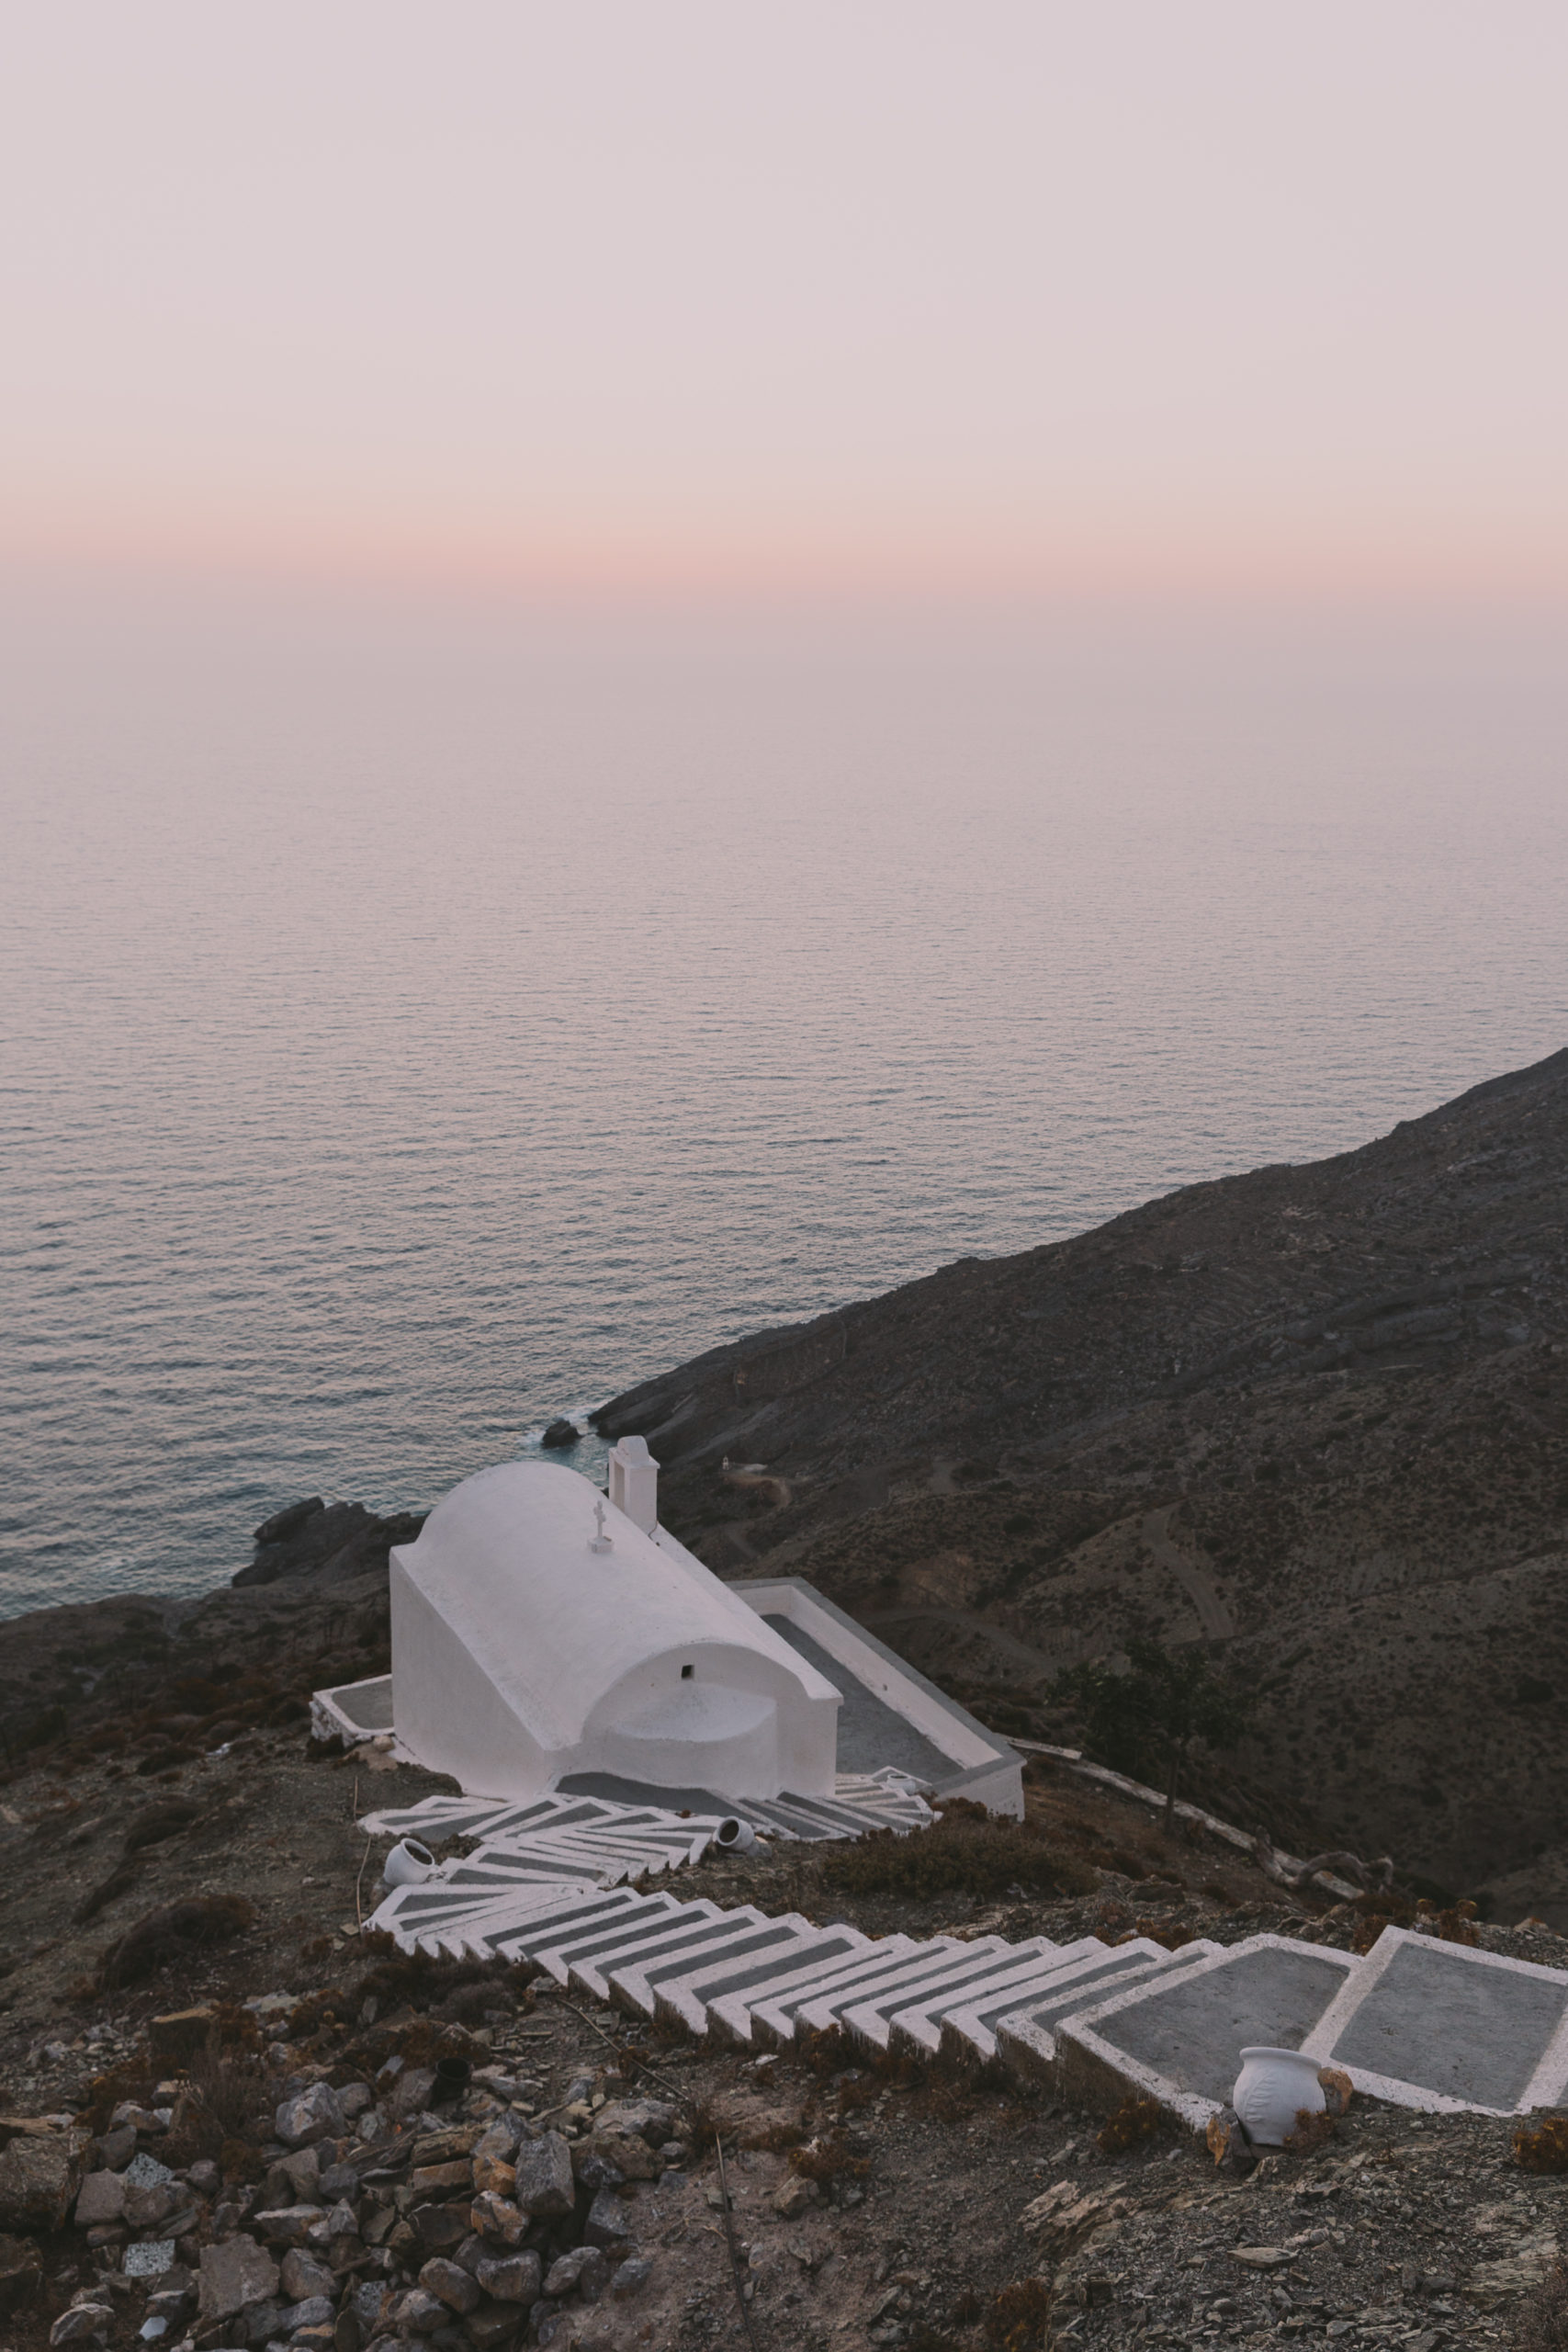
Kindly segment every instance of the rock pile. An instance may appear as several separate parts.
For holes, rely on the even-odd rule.
[[[279,2042],[268,2052],[272,2140],[257,2152],[237,2145],[183,2165],[161,2161],[186,2146],[198,2094],[183,2077],[161,2085],[155,2106],[119,2101],[96,2136],[65,2118],[15,2121],[0,2159],[0,2228],[48,2234],[73,2222],[99,2273],[51,2325],[51,2346],[103,2345],[116,2336],[117,2303],[146,2290],[140,2337],[152,2344],[268,2347],[268,2352],[391,2352],[413,2340],[432,2352],[502,2352],[523,2337],[547,2346],[573,2308],[641,2295],[654,2270],[638,2245],[638,2189],[685,2159],[672,2107],[654,2098],[591,2102],[591,2077],[580,2079],[560,2113],[536,2122],[519,2080],[498,2065],[480,2068],[451,2105],[438,2068],[391,2056],[368,2080],[294,2064],[295,2052]],[[30,2238],[0,2239],[0,2303],[29,2301],[41,2277],[38,2247]]]

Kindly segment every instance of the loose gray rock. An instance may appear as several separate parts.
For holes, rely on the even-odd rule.
[[[609,2102],[594,2118],[594,2131],[601,2135],[639,2137],[650,2146],[660,2151],[671,2139],[675,2126],[675,2109],[671,2103],[650,2099]]]
[[[123,2216],[133,2230],[143,2231],[156,2228],[168,2218],[178,2201],[170,2188],[162,2183],[132,2184],[123,2188]]]
[[[481,2256],[475,2272],[480,2289],[497,2301],[525,2306],[535,2305],[542,2293],[542,2270],[540,2256],[532,2250],[502,2256]]]
[[[61,2346],[103,2340],[107,2336],[113,2324],[113,2310],[107,2305],[89,2303],[73,2307],[60,2316],[51,2326],[49,2339],[51,2346]]]
[[[330,2136],[342,2136],[347,2122],[335,2092],[323,2081],[318,2081],[295,2097],[285,2100],[276,2110],[275,2129],[276,2138],[293,2150]]]
[[[281,2246],[301,2246],[306,2244],[311,2231],[326,2219],[325,2210],[318,2205],[298,2204],[293,2206],[262,2211],[250,2216],[252,2230],[263,2240],[271,2245]]]
[[[483,2191],[474,2199],[469,2209],[469,2222],[472,2230],[486,2239],[510,2246],[518,2245],[527,2230],[528,2217],[519,2205],[491,2191]]]
[[[431,2334],[448,2321],[448,2307],[425,2289],[414,2287],[399,2295],[392,2306],[390,2315],[399,2334],[402,2335],[423,2335]]]
[[[143,2135],[162,2134],[167,2128],[166,2116],[143,2107],[133,2101],[126,2101],[118,2104],[112,2111],[110,2120],[111,2132],[128,2127]]]
[[[584,2302],[596,2302],[603,2293],[608,2278],[608,2267],[603,2253],[597,2246],[585,2245],[573,2249],[559,2257],[553,2265],[544,2281],[545,2294],[553,2300],[563,2299],[576,2291]]]
[[[445,2257],[436,2256],[426,2262],[419,2272],[419,2286],[435,2296],[452,2312],[463,2316],[477,2309],[483,2297],[478,2279],[464,2267]]]
[[[559,2218],[574,2211],[574,2181],[570,2144],[560,2133],[551,2132],[520,2146],[515,2158],[516,2175],[513,2193],[517,2206],[534,2218]]]
[[[332,2296],[322,2294],[302,2300],[285,2313],[285,2324],[288,2331],[291,2335],[301,2329],[330,2324],[333,2321],[335,2306]]]
[[[106,2169],[117,2172],[123,2170],[136,2154],[137,2135],[134,2127],[124,2125],[105,2133],[99,2143],[102,2166]]]
[[[545,1430],[540,1441],[542,1448],[555,1450],[570,1449],[581,1442],[581,1433],[572,1421],[561,1416],[551,1421]]]
[[[288,2184],[288,2190],[295,2201],[308,2203],[319,2202],[320,2177],[320,2159],[316,2146],[311,2144],[298,2149],[283,2158],[271,2169]]]
[[[435,2071],[427,2067],[409,2067],[398,2075],[385,2102],[388,2111],[400,2120],[426,2110],[435,2086]]]
[[[103,2169],[87,2175],[77,2196],[74,2211],[76,2226],[83,2228],[106,2225],[119,2221],[125,2212],[126,2186],[120,2173]]]
[[[611,2275],[610,2290],[613,2298],[618,2300],[628,2299],[638,2295],[646,2289],[652,2276],[653,2265],[649,2259],[640,2256],[629,2256],[616,2267]]]
[[[290,2248],[285,2255],[280,2267],[281,2290],[292,2301],[300,2302],[321,2296],[333,2297],[339,2283],[329,2267],[315,2256],[299,2248]]]
[[[233,2317],[249,2306],[275,2297],[279,2281],[278,2266],[270,2254],[250,2234],[241,2233],[220,2243],[201,2248],[199,2301],[200,2318],[209,2323]]]
[[[347,2300],[347,2307],[351,2309],[367,2344],[375,2336],[380,2324],[383,2309],[388,2301],[388,2290],[382,2279],[364,2280],[354,2286]]]
[[[45,2137],[18,2133],[0,2152],[0,2230],[26,2233],[35,2229],[56,2230],[62,2226],[82,2182],[83,2169],[78,2135],[61,2132]]]
[[[573,2176],[581,2185],[594,2191],[621,2185],[627,2177],[624,2170],[597,2141],[579,2142],[572,2150]],[[644,2150],[644,2163],[649,2161]],[[640,2148],[641,2142],[634,2143]]]

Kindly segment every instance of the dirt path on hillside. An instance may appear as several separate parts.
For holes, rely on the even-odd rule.
[[[1232,1639],[1236,1629],[1231,1611],[1219,1593],[1210,1574],[1180,1551],[1169,1535],[1169,1521],[1176,1506],[1170,1505],[1148,1513],[1142,1523],[1141,1541],[1157,1563],[1175,1577],[1196,1609],[1205,1635],[1211,1639]]]
[[[976,1613],[949,1606],[901,1607],[862,1620],[880,1638],[889,1638],[897,1629],[915,1624],[942,1624],[984,1639],[1011,1668],[1020,1668],[1031,1682],[1055,1675],[1057,1664],[1035,1647]]]

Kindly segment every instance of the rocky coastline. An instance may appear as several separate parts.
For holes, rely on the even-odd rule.
[[[310,1690],[387,1668],[387,1555],[422,1520],[309,1496],[272,1514],[229,1585],[194,1601],[130,1596],[13,1620],[0,1671],[0,2345],[380,2352],[640,2346],[1024,2352],[1102,2344],[1568,2344],[1560,2252],[1568,2137],[1482,2116],[1424,2117],[1359,2100],[1315,2143],[1250,2161],[1139,2119],[1072,2110],[1019,2086],[863,2058],[833,2038],[757,2063],[582,2003],[525,1968],[410,1959],[366,1942],[380,1855],[357,1821],[444,1785],[370,1747],[337,1754],[307,1736]],[[1404,1916],[1514,1958],[1568,1967],[1568,1835],[1557,1809],[1568,1746],[1568,1055],[1560,1055],[1333,1161],[1198,1185],[1064,1245],[944,1272],[795,1332],[764,1334],[640,1385],[595,1417],[606,1435],[640,1429],[664,1462],[663,1516],[722,1574],[804,1573],[1011,1737],[1051,1741],[1056,1671],[1146,1626],[1268,1686],[1270,1705],[1244,1749],[1201,1768],[1193,1793],[1303,1853],[1348,1847],[1400,1863],[1381,1902],[1279,1883],[1245,1853],[1033,1755],[1024,1831],[1052,1860],[1032,1894],[985,1881],[855,1894],[807,1854],[701,1864],[692,1891],[886,1933],[1237,1940],[1261,1931],[1347,1948]]]

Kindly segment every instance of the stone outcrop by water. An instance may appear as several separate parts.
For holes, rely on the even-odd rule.
[[[319,1495],[296,1502],[270,1518],[255,1530],[254,1559],[230,1579],[235,1589],[269,1585],[282,1578],[309,1577],[321,1581],[342,1580],[385,1568],[390,1547],[415,1540],[423,1523],[424,1513],[398,1513],[380,1518],[357,1502],[325,1503]]]

